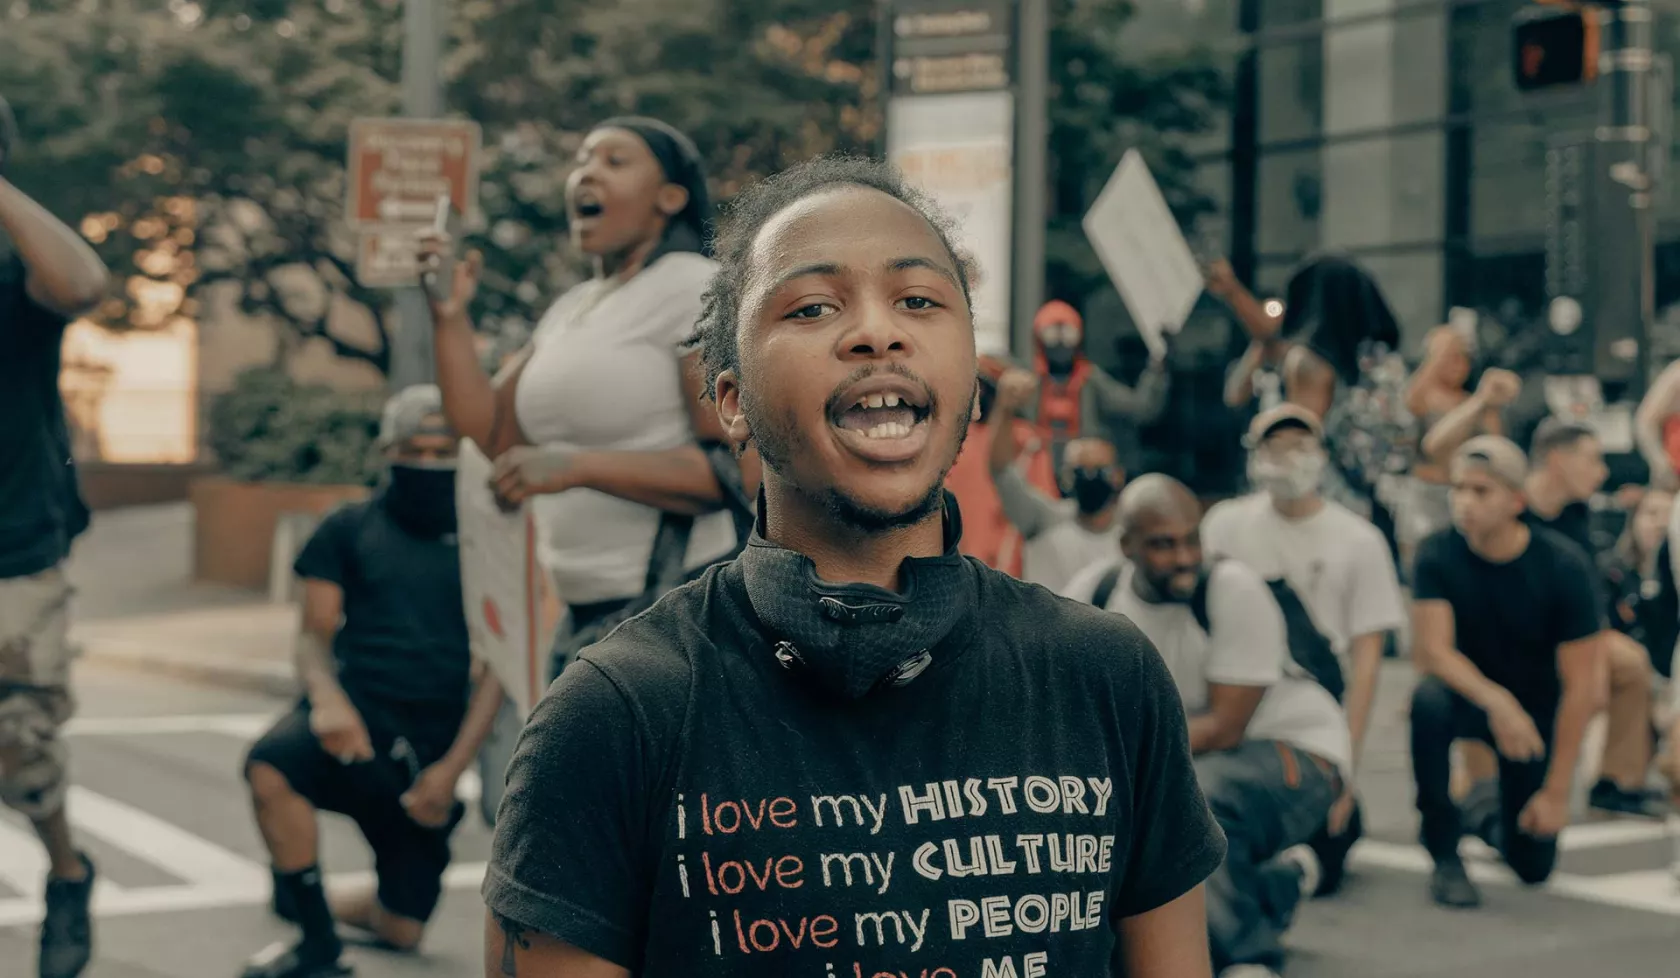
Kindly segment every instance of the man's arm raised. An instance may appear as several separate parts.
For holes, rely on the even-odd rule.
[[[26,270],[25,284],[29,298],[40,306],[67,319],[86,313],[103,298],[109,283],[109,273],[93,249],[74,231],[4,178],[0,178],[0,227],[11,240]]]

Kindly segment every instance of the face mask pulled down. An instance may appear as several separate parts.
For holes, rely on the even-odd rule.
[[[457,532],[457,519],[455,497],[455,466],[447,463],[394,463],[389,470],[387,483],[381,491],[380,498],[388,513],[407,532],[425,539],[435,539]]]
[[[836,584],[820,579],[809,557],[768,543],[762,535],[762,517],[738,563],[753,612],[769,632],[779,664],[828,695],[845,700],[857,700],[879,687],[906,684],[932,664],[934,651],[972,611],[977,601],[977,575],[956,548],[961,526],[954,499],[946,493],[946,551],[938,557],[908,558],[901,564],[901,593],[865,583]]]
[[[1249,479],[1258,490],[1266,492],[1276,500],[1287,502],[1298,501],[1315,493],[1319,488],[1326,463],[1325,457],[1317,452],[1291,455],[1281,459],[1269,458],[1260,454],[1251,455],[1249,463]]]

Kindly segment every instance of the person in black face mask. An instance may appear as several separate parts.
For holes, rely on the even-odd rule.
[[[1032,398],[1038,385],[1035,375],[1015,368],[1000,377],[994,411],[1004,424],[993,425],[989,466],[1006,516],[1024,538],[1022,578],[1059,593],[1085,567],[1111,557],[1119,545],[1119,531],[1113,514],[1125,476],[1112,443],[1089,437],[1075,439],[1066,445],[1058,478],[1064,498],[1054,500],[1031,484],[1017,463],[1014,438],[996,436]]]
[[[1086,355],[1084,321],[1077,311],[1065,302],[1053,300],[1045,304],[1033,318],[1033,335],[1036,347],[1035,370],[1041,380],[1037,400],[1030,414],[1051,439],[1053,463],[1059,472],[1064,464],[1062,455],[1070,441],[1082,437],[1094,437],[1131,446],[1135,453],[1136,430],[1158,420],[1167,403],[1168,385],[1164,344],[1151,352],[1149,363],[1134,386],[1125,385],[1102,369]]]
[[[245,767],[259,828],[273,860],[275,914],[300,926],[303,940],[294,945],[277,944],[250,961],[244,978],[326,978],[350,973],[340,961],[339,923],[366,931],[386,947],[414,949],[440,896],[442,875],[451,860],[448,839],[464,810],[455,797],[456,783],[478,753],[504,696],[486,665],[471,658],[462,594],[454,508],[456,437],[444,419],[440,391],[430,385],[407,388],[391,399],[384,412],[380,439],[391,468],[372,500],[342,508],[325,518],[294,564],[305,590],[296,659],[305,697],[252,746]],[[338,812],[354,819],[375,854],[377,886],[327,903],[317,863],[316,810]]]

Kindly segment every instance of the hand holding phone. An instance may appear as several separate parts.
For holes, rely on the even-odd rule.
[[[448,194],[441,194],[436,199],[434,219],[423,241],[421,257],[422,266],[421,283],[436,302],[445,303],[450,299],[452,290],[453,255],[452,242],[449,234],[450,200]],[[437,242],[441,247],[426,249],[425,244]]]

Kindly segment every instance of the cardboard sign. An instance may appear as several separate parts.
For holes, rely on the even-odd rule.
[[[1159,355],[1164,349],[1164,335],[1178,333],[1204,288],[1204,275],[1140,152],[1129,150],[1082,221],[1087,235],[1151,352]]]
[[[488,489],[494,466],[469,439],[461,441],[456,481],[457,518],[464,605],[472,654],[489,664],[522,717],[528,715],[546,688],[549,646],[543,611],[543,579],[536,558],[536,528],[528,506],[512,514],[502,512]]]

